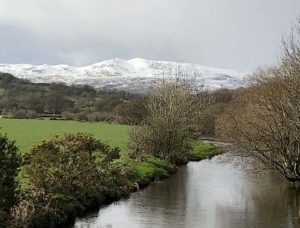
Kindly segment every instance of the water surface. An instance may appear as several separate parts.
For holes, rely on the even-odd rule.
[[[197,227],[212,228],[216,227],[227,228],[252,227],[272,228],[281,227],[299,227],[299,191],[292,186],[273,172],[254,172],[252,168],[238,167],[230,162],[224,162],[224,156],[219,156],[210,160],[206,160],[199,162],[193,162],[179,169],[178,173],[165,181],[152,183],[149,187],[142,191],[132,194],[129,199],[123,200],[102,208],[96,213],[77,220],[75,226],[77,228],[81,227],[100,228],[104,227],[123,228],[152,228],[156,227],[171,228],[188,228]]]

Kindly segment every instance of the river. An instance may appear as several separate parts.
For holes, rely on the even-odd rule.
[[[167,180],[152,183],[149,187],[139,192],[132,194],[129,199],[122,200],[101,208],[98,212],[76,220],[75,228],[102,228],[106,227],[119,228],[153,228],[157,227],[170,228],[191,228],[195,227],[212,228],[238,228],[243,227],[272,228],[281,227],[285,228],[294,227],[300,227],[299,219],[300,197],[300,190],[292,186],[274,172],[266,171],[257,172],[250,168],[242,167],[221,155],[210,160],[206,160],[199,162],[191,162],[186,166],[180,167],[177,173]]]

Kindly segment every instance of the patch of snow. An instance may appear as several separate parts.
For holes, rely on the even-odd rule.
[[[26,79],[34,83],[42,83],[61,82],[69,85],[74,84],[82,84],[92,86],[96,88],[120,90],[136,93],[144,93],[152,87],[157,81],[174,76],[174,69],[179,66],[185,73],[191,77],[195,88],[204,87],[204,89],[213,90],[223,88],[227,88],[232,89],[246,86],[246,73],[233,70],[220,69],[193,64],[162,61],[152,61],[139,58],[135,58],[127,61],[120,59],[112,59],[93,64],[88,66],[80,67],[71,66],[63,64],[58,65],[54,65],[6,64],[0,64],[0,72],[4,72],[9,73],[19,78]]]

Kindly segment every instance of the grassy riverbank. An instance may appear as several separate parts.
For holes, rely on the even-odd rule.
[[[163,179],[169,177],[172,173],[176,172],[177,168],[173,165],[166,161],[156,158],[152,156],[148,156],[142,161],[138,161],[130,159],[125,160],[124,164],[129,167],[130,170],[132,170],[132,181],[139,184],[139,186],[143,186],[142,187],[147,185],[151,182],[157,179]]]
[[[71,121],[37,120],[0,119],[1,133],[6,133],[10,139],[15,140],[22,153],[25,154],[35,145],[41,141],[46,140],[56,135],[62,135],[66,133],[75,133],[79,132],[90,133],[103,142],[113,147],[119,147],[121,150],[121,157],[118,162],[131,173],[125,181],[129,183],[129,189],[121,190],[117,194],[104,196],[101,200],[90,200],[79,205],[70,208],[70,204],[64,200],[58,203],[58,207],[62,215],[69,219],[81,214],[90,208],[119,199],[121,196],[125,196],[137,189],[136,184],[140,187],[144,187],[153,181],[159,179],[163,179],[168,177],[177,170],[177,167],[164,160],[148,155],[141,160],[135,160],[130,158],[127,154],[127,147],[129,140],[129,134],[132,128],[131,126],[123,125],[117,125],[105,123],[95,123]],[[192,161],[197,161],[213,157],[221,151],[211,144],[207,144],[199,141],[194,141],[192,150],[188,158]],[[20,179],[21,185],[24,180]],[[71,196],[63,196],[67,198]],[[43,220],[43,216],[39,219]]]
[[[167,162],[157,158],[149,156],[144,161],[137,161],[130,159],[126,155],[127,147],[129,139],[129,133],[132,129],[132,126],[124,125],[110,124],[102,122],[98,123],[73,121],[47,120],[12,119],[0,119],[0,132],[7,134],[9,138],[15,140],[17,145],[23,154],[30,150],[35,145],[41,141],[52,137],[55,135],[62,135],[66,133],[75,133],[80,132],[91,133],[97,138],[106,143],[112,147],[119,147],[123,155],[122,158],[122,163],[129,167],[133,172],[133,176],[132,180],[143,185],[148,183],[157,178],[166,178],[177,169],[174,166]],[[211,144],[205,143],[199,141],[195,141],[192,143],[193,149],[189,155],[189,161],[198,161],[210,158],[220,153],[220,149]]]
[[[205,143],[201,141],[195,141],[192,143],[193,149],[189,155],[189,160],[192,161],[199,161],[205,159],[209,159],[221,153],[222,153],[222,149],[217,147],[214,145],[210,143]]]
[[[166,161],[156,158],[152,156],[148,156],[144,161],[126,160],[125,163],[130,166],[133,171],[134,175],[134,180],[141,185],[146,185],[152,181],[156,179],[162,179],[168,177],[176,171],[176,167]],[[192,142],[193,148],[189,155],[189,161],[200,161],[206,159],[210,159],[215,156],[220,154],[224,151],[222,149],[210,143],[206,143],[199,141]]]

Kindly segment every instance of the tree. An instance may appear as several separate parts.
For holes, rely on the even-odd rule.
[[[224,128],[229,130],[228,132],[236,142],[245,149],[240,155],[254,157],[258,159],[267,166],[277,170],[292,182],[300,181],[300,44],[293,35],[291,38],[284,43],[285,51],[283,57],[279,66],[268,68],[264,70],[260,70],[253,76],[254,86],[246,90],[242,95],[242,105],[239,105],[239,110],[232,110],[230,116],[222,123],[226,123]]]
[[[3,220],[8,216],[10,212],[10,208],[15,204],[17,199],[16,194],[17,183],[16,178],[21,162],[21,158],[17,147],[14,142],[9,140],[6,135],[0,135],[0,216],[0,224],[5,221]]]
[[[146,116],[146,106],[145,108],[146,100],[147,98],[144,96],[137,96],[128,102],[118,107],[118,109],[117,113],[124,118],[126,124],[128,124],[137,125],[142,124]]]
[[[195,94],[188,82],[180,77],[176,77],[175,80],[161,82],[153,89],[151,94],[147,98],[145,104],[146,116],[142,127],[137,128],[131,137],[131,144],[132,154],[137,156],[140,154],[149,153],[155,156],[169,161],[172,163],[179,165],[187,162],[189,149],[191,151],[191,146],[190,141],[200,124],[197,123],[199,114],[210,102],[210,97],[208,93],[203,93]]]

